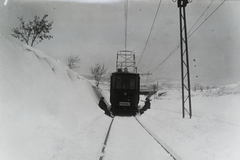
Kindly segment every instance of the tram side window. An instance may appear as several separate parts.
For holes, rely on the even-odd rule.
[[[122,79],[122,77],[121,76],[117,76],[116,79],[116,89],[121,89]]]
[[[123,76],[122,89],[128,89],[129,85],[128,82],[129,84],[128,80],[128,77],[127,76]]]

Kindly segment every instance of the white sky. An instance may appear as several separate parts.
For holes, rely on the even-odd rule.
[[[11,0],[9,1],[22,2],[52,2],[56,1],[61,2],[73,2],[88,3],[111,3],[120,1],[122,0]],[[6,3],[10,0],[4,0],[5,2],[3,3]]]
[[[89,74],[89,68],[96,63],[105,63],[109,72],[115,71],[116,54],[118,50],[124,49],[124,1],[114,1],[114,3],[61,3],[45,1],[44,3],[30,2],[20,3],[19,0],[9,0],[8,4],[4,9],[8,8],[6,15],[8,18],[5,25],[9,28],[18,24],[17,16],[22,16],[29,20],[35,15],[40,15],[49,14],[49,20],[54,21],[52,32],[54,38],[49,41],[47,39],[35,47],[42,50],[54,58],[59,59],[63,61],[69,54],[78,54],[81,58],[81,62],[80,69],[75,70],[81,74]],[[240,40],[240,25],[239,21],[240,13],[240,1],[227,1],[189,38],[189,48],[191,80],[194,81],[211,84],[222,84],[240,82],[240,76],[239,71],[240,65],[240,55],[238,52],[240,48],[238,44]],[[150,38],[142,59],[139,65],[139,69],[146,72],[156,67],[166,58],[179,42],[179,22],[178,9],[175,3],[170,0],[163,0]],[[137,63],[141,55],[149,33],[157,8],[159,0],[149,0],[143,1],[135,0],[129,1],[128,22],[128,40],[127,49],[132,50],[136,52]],[[150,78],[164,77],[176,80],[180,80],[180,54],[178,49],[163,65],[156,70]],[[211,0],[203,0],[199,1],[194,1],[187,6],[187,23],[189,30],[209,4]],[[223,1],[219,0],[215,0],[208,10],[197,25],[197,26]]]

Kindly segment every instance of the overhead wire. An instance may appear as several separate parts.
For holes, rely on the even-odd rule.
[[[158,66],[153,69],[150,70],[150,73],[152,70],[152,73],[156,71],[163,63],[169,59],[167,58],[170,58],[172,54],[173,54],[177,51],[180,46],[180,43],[178,43],[178,44],[172,51],[171,53],[170,51],[170,53]],[[214,0],[211,1],[211,2],[206,8],[203,13],[202,13],[194,24],[189,30],[187,34],[189,34],[191,31],[196,25],[202,17],[203,15],[204,17],[205,12],[209,9]]]
[[[179,43],[162,62],[156,67],[150,70],[151,72],[152,73],[153,73],[162,65],[177,51],[180,46],[180,43]],[[226,0],[225,0],[221,2],[219,6],[218,4],[218,7],[206,18],[205,19],[190,35],[188,31],[188,38],[192,36],[207,20],[221,7]],[[209,8],[213,1],[213,0],[212,1],[208,6],[203,13],[194,24],[189,31],[191,31],[193,28],[204,14]]]
[[[208,5],[204,11],[199,17],[192,27],[189,29],[188,34],[189,34],[199,21],[204,15],[208,9],[209,9],[212,4],[214,0],[212,0],[209,5]]]
[[[169,59],[167,58],[169,58],[177,51],[180,46],[180,44],[178,44],[172,51],[171,53],[170,51],[170,53],[158,66],[150,70],[149,72],[153,73],[164,63]]]
[[[206,18],[205,19],[190,35],[188,35],[188,38],[192,36],[205,22],[219,9],[223,4],[223,3],[227,1],[225,0],[223,1],[222,1],[218,7]]]
[[[154,26],[158,13],[159,12],[162,1],[163,0],[160,0],[158,6],[157,10],[155,14],[154,18],[150,31],[148,35],[148,37],[145,44],[143,51],[137,65],[137,68],[140,63],[140,61],[141,61],[144,54],[149,40]]]

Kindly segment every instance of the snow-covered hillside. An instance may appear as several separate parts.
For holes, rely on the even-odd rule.
[[[0,40],[0,159],[5,160],[26,160],[67,159],[70,157],[78,157],[94,156],[87,148],[93,146],[94,138],[87,137],[91,135],[86,129],[92,126],[94,121],[99,121],[103,120],[108,121],[108,117],[104,116],[104,112],[98,107],[99,96],[88,81],[71,70],[66,68],[62,62],[53,59],[42,52],[25,45],[10,37],[1,35]],[[94,130],[100,127],[98,133],[105,132],[104,128],[101,124],[96,127],[91,128]],[[99,148],[96,145],[96,155]],[[100,141],[104,138],[100,137]]]

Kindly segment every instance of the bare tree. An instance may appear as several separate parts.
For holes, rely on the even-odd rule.
[[[98,87],[101,80],[106,73],[107,69],[108,68],[105,68],[104,64],[100,64],[99,63],[95,64],[95,66],[90,68],[91,74],[93,75],[95,82],[96,86]]]
[[[45,39],[51,40],[49,39],[53,38],[53,36],[48,34],[52,28],[52,26],[53,22],[49,22],[45,19],[49,16],[48,15],[44,15],[42,19],[39,18],[41,17],[35,16],[33,21],[26,22],[21,18],[17,17],[20,21],[20,26],[12,29],[13,33],[11,35],[16,38],[19,39],[27,44],[32,46],[37,44]]]
[[[70,56],[66,59],[66,63],[67,65],[70,69],[79,68],[78,64],[79,64],[81,60],[80,60],[79,56],[75,55],[75,56],[72,55]]]
[[[111,81],[111,77],[112,73],[110,72],[109,71],[106,75],[106,79],[109,84]]]

